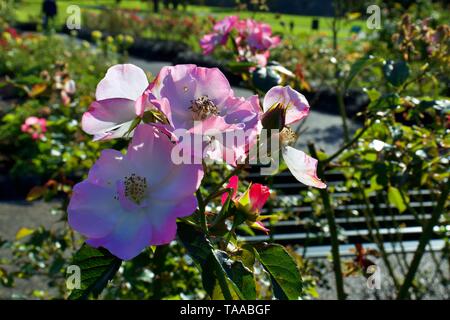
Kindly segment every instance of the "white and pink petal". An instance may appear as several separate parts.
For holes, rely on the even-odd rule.
[[[318,161],[301,151],[296,149],[289,146],[285,146],[287,147],[283,147],[282,152],[283,158],[290,171],[295,178],[300,182],[306,185],[323,189],[326,188],[326,184],[321,181],[317,176],[317,167]]]

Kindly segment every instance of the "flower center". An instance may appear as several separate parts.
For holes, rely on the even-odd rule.
[[[189,108],[193,113],[193,119],[196,121],[202,121],[206,119],[212,115],[219,115],[219,111],[217,106],[206,96],[202,96],[194,100],[191,100],[191,105]]]
[[[290,145],[294,143],[297,139],[297,135],[296,134],[292,129],[288,127],[284,127],[281,131],[279,135],[280,137],[280,143],[284,146]]]
[[[136,175],[137,174],[132,174],[130,176],[126,177],[125,176],[124,182],[125,188],[124,193],[127,198],[132,201],[139,205],[144,198],[145,198],[147,189],[147,182],[145,177],[141,177]]]

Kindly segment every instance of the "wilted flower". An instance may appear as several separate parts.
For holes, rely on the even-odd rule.
[[[46,119],[32,116],[30,118],[29,116],[21,126],[21,131],[28,134],[32,137],[32,139],[36,140],[44,138],[44,134],[47,130],[47,124]]]
[[[197,201],[194,193],[199,187],[203,174],[202,165],[175,165],[171,160],[171,151],[173,146],[168,137],[160,133],[155,127],[141,123],[136,129],[126,155],[111,149],[104,150],[98,160],[89,172],[88,178],[75,186],[68,208],[68,223],[76,230],[88,238],[86,242],[95,247],[104,247],[118,257],[125,260],[132,259],[148,246],[168,243],[176,237],[176,218],[190,215],[197,209]]]

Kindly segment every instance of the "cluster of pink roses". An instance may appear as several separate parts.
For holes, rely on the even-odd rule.
[[[270,49],[280,45],[280,37],[272,35],[272,30],[270,25],[250,19],[239,20],[237,16],[228,16],[214,24],[213,31],[214,32],[204,35],[200,42],[204,54],[210,54],[219,46],[225,46],[232,31],[235,30],[237,35],[231,39],[234,43],[233,47],[237,50],[238,60],[251,61],[256,63],[260,66],[265,66],[270,55]]]
[[[304,96],[289,87],[275,87],[265,96],[262,110],[257,95],[247,99],[235,96],[225,76],[217,68],[205,68],[192,65],[179,65],[162,68],[155,80],[149,84],[144,71],[132,64],[112,66],[97,86],[96,100],[82,117],[82,129],[93,136],[96,141],[124,137],[132,137],[126,154],[110,149],[103,151],[99,159],[91,169],[87,179],[75,186],[68,210],[69,225],[87,237],[89,245],[108,248],[113,254],[123,259],[130,259],[138,254],[147,246],[168,243],[175,238],[177,218],[190,215],[197,209],[197,200],[194,194],[199,187],[204,174],[202,163],[176,163],[173,159],[173,151],[184,143],[187,137],[199,137],[203,147],[201,152],[194,150],[188,155],[193,159],[199,158],[225,161],[233,165],[249,156],[250,149],[258,145],[258,138],[265,118],[278,114],[283,127],[276,137],[282,141],[282,153],[286,163],[296,178],[305,184],[321,188],[326,187],[316,176],[317,160],[289,146],[291,132],[287,129],[287,125],[303,119],[308,114],[309,106]],[[268,197],[268,190],[256,184],[250,190],[249,212],[258,212]],[[217,144],[215,137],[240,130],[248,132],[243,140]],[[232,195],[233,202],[243,199]]]
[[[32,137],[33,140],[36,140],[43,139],[47,130],[47,123],[46,119],[33,116],[29,116],[21,126],[21,131],[28,134]]]

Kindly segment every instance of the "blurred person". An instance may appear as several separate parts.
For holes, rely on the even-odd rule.
[[[49,22],[51,22],[53,26],[54,19],[57,14],[57,5],[55,0],[44,0],[42,4],[43,20],[43,26],[44,30],[47,30],[49,26]]]

